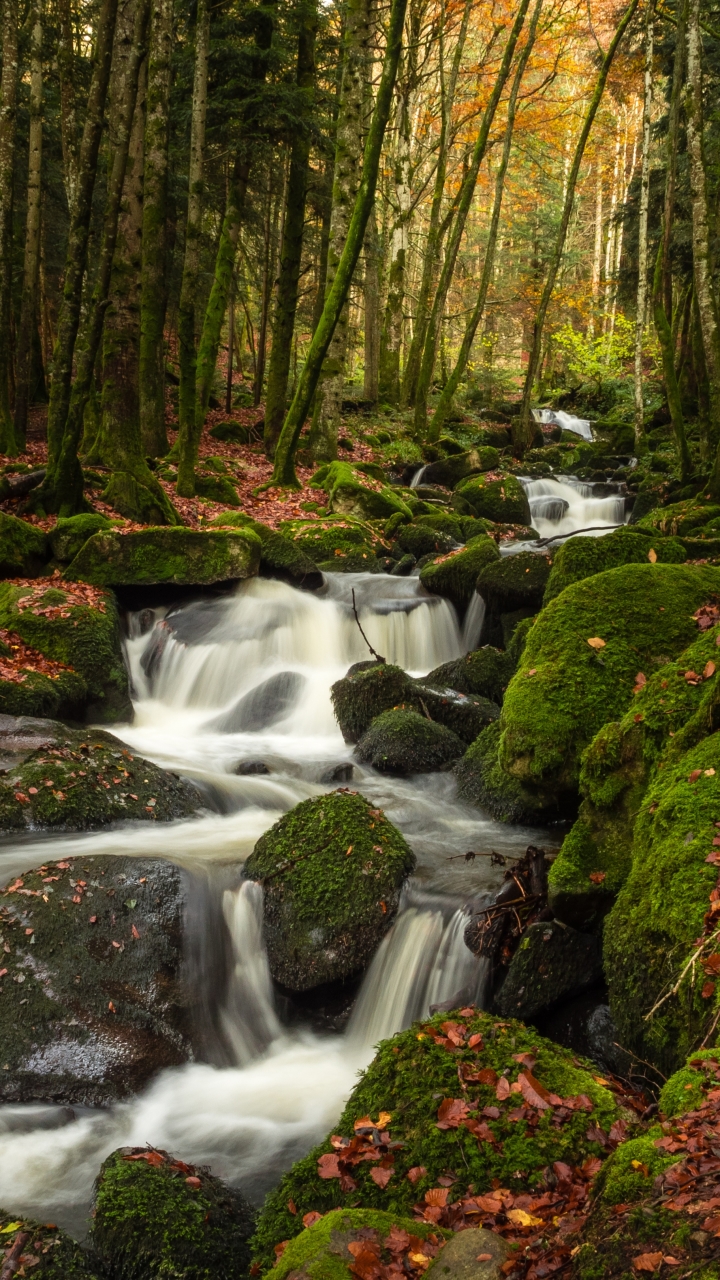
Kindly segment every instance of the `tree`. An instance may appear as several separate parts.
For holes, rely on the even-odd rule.
[[[644,328],[646,324],[648,271],[648,227],[650,180],[650,160],[652,105],[652,88],[654,45],[654,21],[652,0],[647,0],[645,39],[643,121],[642,130],[642,167],[641,172],[638,243],[638,278],[634,358],[635,444],[636,452],[641,451],[644,433],[644,411],[642,365]]]
[[[18,19],[17,0],[4,0],[2,8],[2,75],[0,81],[1,104],[0,109],[0,452],[13,455],[18,451],[11,408],[12,352],[12,224],[18,66]]]
[[[33,347],[37,324],[38,289],[40,254],[42,148],[43,124],[43,80],[42,67],[43,15],[42,4],[38,3],[32,13],[30,113],[26,228],[21,305],[17,349],[17,370],[14,415],[14,430],[16,446],[22,451],[25,446],[28,409],[31,390]]]

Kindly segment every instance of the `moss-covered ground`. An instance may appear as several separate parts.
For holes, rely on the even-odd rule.
[[[41,1223],[32,1218],[10,1214],[0,1209],[0,1249],[6,1255],[20,1248],[15,1273],[8,1271],[8,1276],[33,1277],[44,1280],[105,1280],[105,1274],[100,1260],[87,1249],[82,1247],[65,1232],[52,1223]]]
[[[499,559],[499,552],[492,538],[481,534],[467,542],[464,548],[453,552],[426,565],[420,572],[420,580],[429,592],[446,597],[461,611],[465,610],[475,591],[478,575],[485,566]]]

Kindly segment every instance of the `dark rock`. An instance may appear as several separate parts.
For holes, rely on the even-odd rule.
[[[396,541],[403,552],[411,554],[416,558],[427,554],[444,555],[460,546],[460,541],[437,529],[426,525],[412,524],[399,527],[396,533]]]
[[[466,746],[454,732],[412,710],[398,709],[387,711],[375,718],[357,745],[356,754],[361,761],[370,764],[381,772],[403,775],[434,771],[460,758]]]
[[[424,1274],[434,1280],[502,1280],[503,1267],[513,1252],[511,1246],[497,1234],[482,1228],[473,1228],[453,1234]],[[479,1255],[483,1255],[483,1260],[479,1262]]]
[[[515,664],[507,653],[491,646],[484,646],[470,652],[461,658],[444,664],[433,670],[423,678],[423,683],[437,687],[448,687],[466,694],[475,694],[501,704],[505,689],[514,671]]]
[[[444,726],[458,736],[464,744],[469,745],[487,725],[498,719],[500,713],[497,704],[483,697],[458,692],[451,688],[437,686],[431,687],[424,681],[415,681],[416,697],[424,714],[439,725]]]
[[[271,771],[263,761],[259,760],[248,760],[240,763],[234,771],[237,776],[244,776],[269,775]]]
[[[0,578],[33,577],[41,574],[49,558],[49,546],[47,536],[42,530],[27,522],[4,512],[0,512]]]
[[[281,672],[269,678],[241,697],[230,709],[207,723],[206,728],[223,733],[254,732],[270,727],[286,716],[295,702],[305,681],[303,676],[295,672]]]
[[[101,1280],[105,1280],[102,1266],[97,1258],[54,1224],[41,1223],[31,1218],[8,1213],[0,1210],[0,1236],[4,1253],[4,1266],[9,1266],[14,1258],[18,1266],[4,1272],[8,1280],[14,1275],[30,1275],[47,1280]]]
[[[346,676],[332,686],[331,693],[334,712],[346,742],[357,742],[377,715],[400,703],[410,701],[413,696],[413,682],[400,668],[391,664],[371,662],[362,662],[351,667]]]
[[[465,547],[433,563],[425,565],[420,574],[420,580],[427,590],[448,598],[461,612],[465,610],[473,596],[478,575],[485,566],[499,559],[499,553],[494,539],[482,534],[469,540]]]
[[[324,772],[321,777],[320,781],[325,784],[334,783],[344,783],[352,781],[354,773],[354,766],[350,763],[344,763],[332,767]]]
[[[510,964],[506,978],[494,1002],[502,1015],[531,1021],[541,1012],[578,993],[602,978],[602,960],[600,939],[595,935],[584,934],[552,920],[528,925]]]
[[[530,608],[536,611],[540,608],[551,568],[551,562],[547,556],[530,552],[520,552],[485,565],[480,571],[475,587],[486,602],[490,613],[496,615],[506,614],[516,610]]]

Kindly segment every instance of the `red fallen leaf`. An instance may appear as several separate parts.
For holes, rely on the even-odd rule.
[[[712,851],[705,860],[706,863],[720,866],[720,849]],[[714,839],[713,844],[717,842]],[[716,843],[720,843],[720,840]]]
[[[486,1067],[476,1071],[464,1069],[463,1074],[463,1079],[469,1082],[482,1084],[489,1087],[494,1087],[499,1079],[497,1072],[492,1068]]]
[[[474,1202],[483,1212],[494,1215],[502,1211],[504,1206],[500,1193],[481,1195],[474,1197]]]
[[[714,674],[716,670],[716,666],[714,662],[708,660],[708,662],[703,670],[703,678],[707,679],[711,678]]]
[[[472,1017],[476,1011],[473,1006],[468,1006],[460,1009],[460,1015],[465,1018]]]
[[[135,925],[131,926],[132,937],[137,940],[141,937]]]
[[[549,1091],[528,1071],[519,1075],[518,1080],[523,1098],[532,1106],[539,1110],[546,1110],[551,1107]]]
[[[298,1211],[294,1201],[290,1198],[287,1203],[287,1209],[292,1215],[296,1215]]]
[[[113,1001],[109,1001],[108,1006],[109,1011],[113,1013],[117,1012],[116,1011]]]
[[[642,671],[641,671],[636,674],[635,681],[635,687],[633,691],[636,692],[643,688],[647,683],[647,678]]]
[[[687,780],[688,783],[694,783],[698,780],[702,773],[702,770],[696,769],[691,772],[688,777]]]
[[[311,1211],[303,1215],[302,1222],[307,1229],[322,1219],[323,1215],[317,1211]]]
[[[481,1047],[483,1042],[481,1033],[475,1033],[468,1039],[468,1047],[471,1048]],[[720,845],[720,838],[718,842]]]
[[[25,804],[30,803],[29,799],[23,792],[18,791],[13,794],[15,798],[20,804]]]
[[[433,1207],[443,1208],[447,1202],[449,1194],[448,1188],[444,1187],[429,1188],[424,1197],[425,1203]]]
[[[677,1259],[670,1255],[665,1255],[663,1258],[663,1263],[670,1266],[676,1266],[681,1265],[681,1260]]]
[[[393,1224],[387,1237],[384,1242],[386,1248],[393,1254],[404,1253],[407,1249],[410,1243],[410,1234],[406,1231]]]
[[[93,924],[97,922],[97,917],[98,916],[94,915],[89,918],[89,924]]]
[[[464,1122],[464,1126],[480,1141],[485,1141],[496,1144],[497,1140],[492,1132],[486,1122],[471,1118]]]
[[[201,1181],[198,1177],[194,1176],[190,1176],[185,1178],[186,1185],[192,1189],[198,1189],[202,1186]]]
[[[606,873],[601,871],[597,871],[589,873],[589,878],[593,884],[599,884],[603,883],[606,878]]]
[[[438,1128],[444,1130],[452,1128],[457,1128],[468,1115],[470,1110],[467,1104],[459,1099],[445,1099],[438,1109]]]
[[[511,1090],[509,1082],[506,1077],[501,1076],[498,1081],[496,1089],[496,1096],[499,1101],[504,1101],[510,1096]]]
[[[254,1262],[251,1266],[249,1271],[249,1275],[254,1278],[260,1276],[262,1273],[262,1267],[258,1262]]]
[[[663,1256],[661,1252],[649,1253],[642,1254],[632,1260],[632,1266],[636,1271],[653,1272],[659,1267],[663,1260]]]
[[[702,1229],[706,1231],[711,1232],[720,1238],[720,1217],[715,1217],[708,1217],[702,1224]]]
[[[375,1167],[370,1170],[370,1176],[375,1183],[382,1189],[386,1187],[393,1175],[394,1171],[392,1167]]]
[[[7,967],[0,970],[0,978],[1,978],[7,975],[8,971]]]
[[[458,1023],[449,1021],[441,1024],[441,1028],[445,1033],[449,1040],[456,1046],[464,1045],[465,1039],[464,1028]]]
[[[701,997],[704,999],[709,999],[714,993],[716,984],[711,981],[704,982],[701,992]]]
[[[644,717],[642,713],[636,713],[633,718],[635,723],[639,723],[643,721]]]
[[[535,1054],[527,1052],[523,1052],[523,1053],[511,1055],[514,1061],[532,1071],[537,1062],[537,1058]]]
[[[147,1151],[124,1156],[124,1159],[131,1162],[143,1160],[152,1166],[157,1166],[162,1165],[166,1162],[163,1156],[160,1152],[151,1149]]]
[[[714,973],[716,974],[720,973],[720,953],[716,952],[708,957],[703,966],[706,974]]]
[[[72,899],[73,903],[77,904],[81,904],[83,898],[79,895],[73,895]]]
[[[610,1140],[615,1143],[619,1143],[623,1141],[626,1135],[628,1126],[626,1121],[621,1118],[614,1122],[610,1129],[609,1136]]]
[[[349,1268],[353,1275],[357,1276],[359,1280],[378,1280],[383,1274],[385,1269],[380,1262],[378,1254],[368,1247],[372,1242],[364,1241],[360,1242],[350,1242],[347,1247],[351,1252],[355,1252],[353,1245],[358,1245],[358,1250],[354,1262]]]
[[[339,1165],[339,1155],[332,1153],[327,1153],[318,1158],[318,1174],[323,1179],[339,1178],[341,1175]]]
[[[493,1254],[488,1253],[482,1253],[478,1255],[476,1260],[484,1262],[487,1261],[492,1261]]]
[[[491,1119],[498,1119],[501,1113],[499,1109],[493,1105],[490,1105],[483,1108],[482,1113],[485,1116]]]
[[[357,1185],[353,1178],[347,1172],[341,1172],[340,1179],[340,1187],[342,1191],[347,1192],[356,1190]]]
[[[567,1181],[569,1182],[573,1180],[573,1169],[565,1163],[560,1161],[553,1162],[553,1170],[559,1181]]]
[[[414,1185],[427,1174],[427,1169],[423,1166],[415,1166],[409,1170],[406,1176],[413,1186]]]
[[[274,1252],[277,1260],[279,1260],[287,1247],[289,1243],[289,1239],[281,1242],[274,1247]]]

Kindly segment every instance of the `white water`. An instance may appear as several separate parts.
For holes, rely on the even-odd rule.
[[[625,497],[616,492],[607,497],[593,497],[594,486],[569,477],[533,479],[518,477],[525,488],[530,507],[532,525],[542,538],[558,538],[557,546],[561,537],[566,537],[580,530],[593,530],[596,537],[625,522]]]

